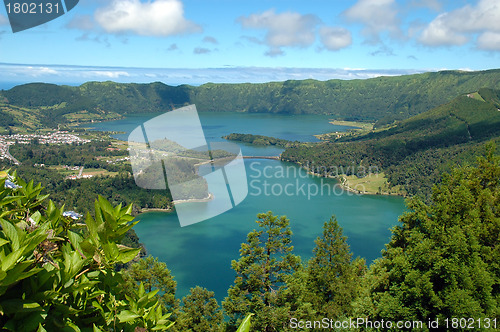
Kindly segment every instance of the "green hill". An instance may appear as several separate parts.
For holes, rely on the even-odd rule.
[[[387,129],[375,131],[363,135],[342,138],[335,141],[313,144],[307,144],[291,147],[282,153],[282,159],[307,165],[311,168],[320,169],[329,168],[333,175],[343,174],[364,177],[368,169],[385,174],[389,187],[400,186],[400,193],[428,195],[433,184],[439,181],[440,174],[455,165],[474,160],[474,156],[482,151],[481,147],[486,140],[492,140],[500,146],[500,112],[497,108],[500,104],[500,90],[480,89],[477,93],[462,95],[445,104],[401,122]]]
[[[500,114],[498,110],[500,103],[500,90],[493,90],[484,88],[473,94],[461,95],[450,102],[433,109],[410,118],[386,130],[371,133],[361,136],[345,139],[353,141],[377,139],[400,139],[405,141],[408,149],[424,149],[431,146],[446,146],[476,140],[481,140],[498,134],[500,129]]]
[[[494,89],[500,89],[500,69],[476,72],[448,71],[393,77],[380,77],[363,80],[337,80],[321,81],[311,80],[276,82],[257,84],[206,84],[196,87],[186,85],[176,86],[169,86],[162,83],[138,84],[123,84],[111,82],[89,82],[77,87],[38,83],[22,85],[0,93],[3,106],[28,108],[39,112],[39,119],[42,124],[49,126],[80,118],[84,120],[113,118],[120,114],[162,112],[193,103],[197,105],[198,110],[215,112],[222,111],[263,112],[291,114],[329,114],[336,119],[377,122],[376,127],[402,120],[421,113],[450,101],[457,95],[470,93],[484,87]],[[75,113],[79,116],[67,116]]]

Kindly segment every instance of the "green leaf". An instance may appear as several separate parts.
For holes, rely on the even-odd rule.
[[[27,256],[31,255],[34,249],[47,238],[48,234],[48,224],[44,224],[33,232],[29,234],[28,235],[24,242],[24,246],[23,255]]]
[[[97,231],[98,227],[96,222],[95,221],[88,212],[86,218],[85,222],[86,224],[92,239],[95,243],[97,246],[98,242],[98,238]]]
[[[78,252],[82,253],[82,249],[80,245],[83,239],[82,236],[72,231],[68,231],[68,237],[71,242],[71,244],[75,250],[80,251]]]
[[[139,315],[128,310],[123,310],[125,311],[121,311],[117,316],[119,320],[121,323],[125,322],[129,322],[134,320],[140,317]]]
[[[10,243],[10,241],[0,238],[0,247],[8,243]]]
[[[36,332],[47,332],[47,331],[41,324],[40,322],[38,328]]]
[[[116,236],[119,237],[123,235],[140,221],[138,220],[128,225],[120,227],[116,232]]]
[[[247,315],[239,327],[236,332],[248,332],[250,331],[251,323],[251,316],[255,315],[252,313],[251,313]]]
[[[116,260],[119,254],[119,251],[117,246],[116,243],[112,242],[108,242],[108,243],[102,245],[102,247],[106,257],[109,261],[113,261]]]
[[[67,326],[73,329],[73,331],[77,332],[81,332],[80,328],[75,324],[72,322],[67,320],[66,323]]]
[[[139,288],[137,292],[138,297],[140,298],[144,296],[145,292],[145,288],[143,282],[141,282],[139,286]]]
[[[6,205],[18,200],[20,200],[20,197],[18,196],[15,196],[11,197],[7,197],[3,198],[0,202],[0,206]]]
[[[150,329],[153,331],[164,331],[169,329],[176,323],[172,322],[168,325],[169,326],[163,324],[159,324],[152,328]]]
[[[14,225],[10,222],[0,218],[0,224],[5,234],[10,241],[11,242],[12,250],[14,251],[19,249],[20,243],[19,235],[16,229],[16,226]]]
[[[39,196],[37,197],[38,201],[37,203],[39,203],[46,199],[51,195],[49,194],[45,194],[47,195]]]
[[[125,214],[130,215],[132,214],[133,209],[133,205],[132,203],[130,204],[126,207]]]
[[[85,262],[77,252],[73,251],[66,245],[63,247],[64,267],[64,274],[61,281],[65,284],[67,282],[72,278],[73,278],[81,271],[83,266]]]
[[[123,263],[127,263],[134,259],[140,252],[141,249],[140,248],[136,249],[130,248],[120,248],[120,250],[119,254],[117,258],[117,261]]]
[[[93,325],[93,332],[104,332],[102,330],[98,328],[94,323]]]
[[[39,224],[42,216],[41,215],[39,211],[37,211],[31,215],[31,219],[36,223]]]
[[[3,261],[2,259],[1,265],[1,269],[4,271],[10,270],[17,262],[18,259],[22,256],[23,250],[16,250],[7,255]]]
[[[40,268],[33,268],[25,273],[24,271],[32,265],[34,261],[30,260],[28,261],[24,261],[17,264],[11,269],[5,272],[8,274],[4,277],[0,284],[4,285],[9,285],[17,282],[21,280],[29,277],[43,270]]]
[[[44,312],[45,310],[41,307],[39,303],[20,299],[12,299],[10,300],[2,301],[1,304],[4,310],[7,315],[11,314],[31,312]]]

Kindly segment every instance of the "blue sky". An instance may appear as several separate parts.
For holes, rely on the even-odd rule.
[[[124,82],[140,82],[161,81],[171,84],[217,82],[259,82],[289,79],[314,78],[324,80],[332,78],[365,78],[380,75],[394,75],[445,69],[478,70],[498,68],[500,63],[500,2],[496,0],[462,1],[442,0],[251,0],[81,0],[73,10],[51,22],[22,32],[11,33],[4,6],[0,11],[0,81],[9,82],[44,81],[62,83],[78,83],[90,80],[112,80]]]

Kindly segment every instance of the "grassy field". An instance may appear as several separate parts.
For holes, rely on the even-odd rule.
[[[68,123],[89,123],[93,121],[100,121],[115,120],[123,118],[123,116],[117,113],[111,112],[105,113],[101,111],[101,114],[91,113],[85,110],[82,111],[63,115],[63,116]]]
[[[372,123],[362,122],[348,121],[338,120],[334,120],[329,122],[334,125],[356,127],[352,129],[365,130],[372,130],[374,124]]]
[[[367,133],[373,130],[374,123],[360,122],[349,121],[337,120],[333,120],[329,122],[334,125],[351,127],[349,130],[341,132],[335,132],[324,134],[314,135],[317,139],[328,141],[333,141],[337,139],[345,136],[358,135]]]
[[[39,117],[40,119],[39,111],[27,108],[21,107],[5,104],[0,104],[0,110],[11,115],[16,119],[19,124],[12,127],[12,130],[16,132],[23,133],[31,132],[43,128],[40,122]]]
[[[478,92],[475,92],[467,95],[471,97],[469,98],[471,98],[485,102],[483,101],[485,101],[482,97]]]
[[[107,170],[103,169],[84,169],[82,175],[104,176],[114,176],[118,175],[118,172],[111,172]]]
[[[17,124],[10,127],[13,132],[23,134],[36,132],[52,129],[43,124],[41,120],[47,110],[59,109],[64,106],[64,103],[52,106],[31,107],[23,107],[1,102],[0,103],[0,111],[1,111],[10,115],[14,118]],[[64,120],[64,124],[61,124],[61,130],[65,129],[66,130],[81,123],[89,123],[93,121],[103,121],[121,119],[123,116],[114,112],[110,112],[90,113],[85,110],[79,112],[63,115]],[[2,127],[0,130],[0,134],[5,134],[9,132],[9,127]]]
[[[107,170],[99,168],[96,169],[92,168],[84,168],[82,175],[104,176],[115,176],[119,174],[116,172],[111,172]],[[64,176],[78,175],[79,173],[79,168],[78,170],[74,170],[68,169],[64,167],[61,165],[58,165],[54,166],[47,166],[47,168],[54,170],[55,170]]]
[[[346,187],[353,191],[365,194],[385,194],[383,195],[395,194],[404,195],[404,193],[400,187],[401,186],[395,186],[390,188],[384,173],[380,173],[376,174],[370,174],[365,177],[359,178],[355,175],[345,176],[346,175],[341,176],[341,183]]]

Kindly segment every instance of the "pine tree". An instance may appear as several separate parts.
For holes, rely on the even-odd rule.
[[[214,332],[223,330],[223,314],[214,296],[214,292],[213,292],[201,287],[197,286],[190,289],[190,293],[183,298],[183,306],[174,326],[172,330],[186,332],[190,331],[195,332]]]
[[[313,304],[318,316],[323,317],[336,318],[348,316],[352,313],[351,304],[358,295],[360,279],[366,269],[364,260],[360,259],[352,260],[352,254],[340,227],[335,217],[332,217],[329,221],[324,223],[323,233],[322,237],[318,237],[315,242],[316,246],[313,251],[314,255],[308,262],[306,278],[307,290],[307,294],[306,298]]]
[[[129,292],[132,289],[137,288],[138,284],[143,283],[146,291],[150,292],[154,290],[159,290],[160,302],[168,312],[173,312],[174,316],[179,304],[175,296],[177,284],[166,264],[158,261],[158,258],[148,256],[130,265],[124,272],[125,283],[123,288],[125,292]]]
[[[229,319],[229,330],[234,329],[248,313],[254,313],[252,328],[256,331],[281,331],[285,329],[290,316],[291,304],[287,302],[286,291],[286,278],[291,276],[300,265],[300,258],[292,254],[291,237],[292,233],[289,227],[289,220],[284,216],[274,216],[271,212],[259,214],[257,222],[260,228],[249,233],[247,237],[247,242],[241,245],[239,261],[232,261],[232,267],[236,274],[235,282],[228,291],[228,296],[223,303],[223,307]]]
[[[433,190],[432,203],[426,204],[417,199],[411,200],[408,207],[413,211],[407,213],[400,218],[402,224],[394,228],[392,238],[381,258],[372,266],[367,283],[370,288],[370,294],[361,305],[364,311],[374,319],[409,320],[419,320],[438,319],[442,322],[447,318],[500,318],[500,158],[495,156],[493,148],[490,144],[487,158],[478,158],[478,167],[464,167],[456,169],[450,174],[444,176],[442,184]]]

